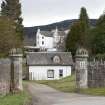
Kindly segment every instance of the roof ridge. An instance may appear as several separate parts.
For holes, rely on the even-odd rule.
[[[28,54],[31,53],[29,54],[40,53],[72,53],[70,52],[28,52]]]

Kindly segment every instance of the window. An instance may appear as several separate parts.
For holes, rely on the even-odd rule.
[[[44,39],[44,37],[41,38]]]
[[[42,41],[42,45],[44,45],[44,41]]]
[[[50,78],[54,78],[54,70],[48,70],[47,73],[47,77]]]
[[[59,77],[63,77],[63,70],[61,70],[63,69],[59,70]]]

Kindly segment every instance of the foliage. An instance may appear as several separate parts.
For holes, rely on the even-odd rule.
[[[9,50],[12,48],[14,48],[20,46],[19,43],[20,39],[19,41],[18,35],[17,35],[13,26],[14,23],[9,19],[6,17],[2,17],[1,15],[0,20],[0,56],[4,56],[3,57],[7,55],[8,55]]]
[[[81,22],[83,22],[83,28],[82,28],[84,32],[87,31],[87,30],[90,26],[89,20],[86,8],[84,7],[82,7],[81,10],[79,20]]]
[[[19,1],[20,0],[4,0],[1,5],[1,15],[3,16],[7,16],[10,20],[14,22],[14,25],[16,33],[17,33],[21,40],[22,40],[23,34],[23,27],[22,23],[23,19],[21,17],[21,5]]]
[[[80,24],[81,23],[78,22],[74,23],[71,27],[71,29],[67,37],[66,42],[66,47],[67,51],[71,51],[74,56],[76,51],[76,50],[79,46],[80,43],[81,45],[81,29]]]
[[[89,31],[90,27],[89,20],[86,9],[83,7],[81,9],[80,18],[79,16],[79,21],[78,22],[73,24],[67,38],[66,43],[66,48],[67,50],[73,52],[71,53],[75,54],[77,48],[80,47],[84,47],[88,48],[88,39]]]
[[[105,52],[105,13],[103,13],[97,21],[96,27],[90,27],[90,24],[88,16],[85,8],[83,8],[85,7],[81,8],[81,14],[80,12],[79,22],[73,24],[67,38],[66,43],[66,47],[67,51],[71,51],[73,55],[75,55],[76,49],[79,47],[83,47],[89,50],[89,52],[91,55],[104,54]]]
[[[97,54],[94,56],[93,56],[96,60],[105,61],[105,53],[103,54]]]
[[[96,28],[93,29],[93,33],[91,34],[93,34],[93,38],[92,42],[91,46],[92,44],[91,48],[92,46],[91,50],[92,48],[92,53],[95,54],[100,54],[98,53],[103,54],[105,53],[105,14],[104,14],[102,15],[101,15],[97,22]]]
[[[25,103],[29,103],[30,99],[29,95],[27,95],[29,94],[25,92],[22,92],[12,95],[11,94],[4,97],[0,97],[0,105],[24,105]]]
[[[81,88],[80,93],[85,94],[98,96],[105,96],[105,88],[90,88],[86,89],[82,89]]]

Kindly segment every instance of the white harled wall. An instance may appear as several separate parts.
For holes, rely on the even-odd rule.
[[[52,49],[56,47],[58,42],[59,42],[60,38],[60,36],[58,36],[58,29],[56,29],[52,37],[49,37],[42,34],[41,33],[40,29],[38,29],[36,36],[36,46],[43,49]],[[44,44],[41,43],[44,42]]]
[[[38,46],[41,48],[53,48],[53,37],[46,37],[43,35],[39,34],[38,37],[37,41],[38,39],[37,43],[37,47]],[[44,44],[41,43],[44,42]]]
[[[52,80],[56,79],[54,80],[60,79],[59,74],[59,70],[62,69],[63,71],[63,78],[68,76],[71,75],[71,66],[29,66],[29,70],[30,78],[29,76],[30,80]],[[54,70],[54,78],[48,78],[47,75],[47,71],[49,70]]]

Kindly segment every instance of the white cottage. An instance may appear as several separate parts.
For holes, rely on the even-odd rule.
[[[29,73],[29,79],[32,80],[58,80],[60,79],[71,75],[71,68],[73,63],[72,58],[72,56],[70,52],[30,52],[32,53],[27,53],[27,62]]]

